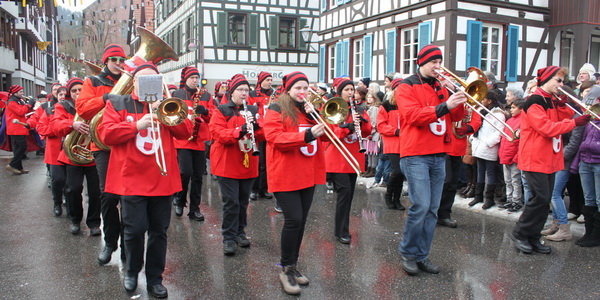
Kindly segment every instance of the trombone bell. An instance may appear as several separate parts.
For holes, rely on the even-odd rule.
[[[481,70],[475,67],[470,67],[467,71],[468,77],[464,80],[446,68],[442,67],[441,69],[455,80],[464,88],[465,92],[477,101],[480,102],[487,96],[487,85],[485,81],[487,77],[485,75]],[[470,98],[466,101],[473,106],[480,104],[475,102]]]
[[[188,107],[186,103],[182,100],[178,98],[172,97],[162,101],[156,111],[157,119],[163,124],[167,126],[175,126],[180,124],[187,118],[188,114]]]
[[[325,121],[330,124],[339,124],[344,122],[349,112],[348,104],[343,98],[339,97],[334,97],[325,102],[320,112],[321,115]]]

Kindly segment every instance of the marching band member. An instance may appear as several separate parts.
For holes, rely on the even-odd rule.
[[[324,124],[317,124],[308,113],[312,110],[304,100],[308,92],[308,78],[302,72],[293,72],[283,77],[285,93],[278,97],[278,101],[271,104],[267,112],[264,128],[267,145],[267,150],[270,160],[268,166],[268,175],[269,187],[274,193],[283,211],[284,217],[284,223],[281,235],[281,265],[283,269],[279,276],[284,291],[289,294],[300,294],[301,290],[298,284],[306,285],[310,282],[296,268],[307,218],[312,202],[316,184],[325,184],[325,171],[322,165],[324,158],[323,146],[319,138],[324,134]],[[289,175],[289,170],[296,170],[294,176]]]
[[[67,200],[67,204],[72,224],[70,230],[72,234],[78,234],[80,231],[80,224],[83,218],[83,196],[82,198],[84,175],[87,183],[88,207],[86,221],[87,226],[90,230],[90,236],[99,236],[101,233],[100,228],[100,192],[98,175],[94,162],[83,165],[78,164],[70,160],[65,153],[63,149],[58,156],[58,161],[66,165],[66,180],[65,193]],[[75,104],[82,88],[83,82],[80,78],[74,77],[67,82],[67,91],[65,100],[56,104],[54,116],[51,121],[51,126],[56,137],[63,138],[73,131],[77,131],[83,135],[89,135],[89,125],[84,122],[78,121],[74,121],[75,115]]]
[[[259,114],[264,117],[272,95],[273,95],[274,91],[272,87],[272,74],[264,71],[261,71],[258,75],[258,79],[255,90],[251,91],[249,95],[249,104],[258,106]],[[256,200],[260,197],[270,199],[273,197],[268,191],[266,163],[266,142],[260,142],[258,146],[260,151],[259,160],[259,175],[254,182],[250,196],[250,200]]]
[[[168,294],[167,289],[162,284],[162,274],[164,270],[167,247],[167,231],[171,216],[171,196],[181,190],[181,178],[174,170],[178,168],[176,152],[171,138],[188,139],[191,135],[192,127],[190,119],[185,118],[184,122],[175,126],[160,126],[160,134],[162,138],[158,142],[164,151],[167,175],[163,176],[155,163],[156,148],[153,142],[157,135],[151,128],[153,120],[148,112],[158,106],[159,101],[154,102],[152,106],[140,101],[139,76],[159,74],[157,67],[150,61],[138,66],[133,72],[134,89],[131,95],[113,96],[107,101],[102,123],[99,127],[100,136],[107,145],[112,146],[105,191],[113,194],[122,195],[121,208],[123,222],[126,257],[124,283],[125,290],[131,292],[137,288],[138,273],[142,270],[144,259],[144,244],[146,232],[148,232],[148,238],[145,269],[148,293],[157,298],[166,298]]]
[[[121,70],[126,56],[121,46],[114,44],[110,44],[105,47],[102,59],[102,61],[106,66],[99,75],[89,77],[84,80],[83,87],[79,96],[78,100],[75,104],[77,114],[85,120],[90,120],[104,108],[109,94],[121,76]],[[117,249],[119,237],[122,231],[118,205],[120,200],[120,196],[105,192],[105,186],[107,170],[110,156],[110,151],[101,150],[92,144],[92,149],[100,182],[100,189],[102,193],[100,198],[104,238],[105,244],[98,257],[98,262],[102,265],[108,263],[111,259],[112,253]],[[122,259],[124,252],[122,248]]]
[[[13,85],[8,89],[9,97],[7,106],[5,110],[7,127],[6,132],[10,139],[13,152],[13,157],[6,167],[7,170],[14,175],[27,174],[28,170],[23,169],[22,161],[27,152],[27,137],[31,128],[31,125],[23,125],[27,123],[26,114],[33,110],[35,103],[35,98],[29,99],[28,103],[24,99],[24,94],[23,87],[19,85]],[[16,119],[20,123],[12,123]]]
[[[436,45],[425,45],[419,52],[417,59],[418,68],[417,73],[403,80],[396,90],[395,95],[400,115],[400,135],[402,139],[400,146],[400,164],[402,172],[407,177],[409,194],[412,205],[409,209],[399,250],[402,256],[402,267],[408,275],[417,275],[419,270],[435,274],[439,273],[439,268],[428,259],[437,220],[437,212],[439,208],[445,174],[446,153],[451,151],[451,122],[461,120],[465,114],[463,104],[466,100],[464,93],[456,93],[448,98],[448,92],[442,85],[453,86],[450,82],[440,83],[437,79],[442,60],[442,52]]]
[[[247,98],[249,93],[249,83],[242,74],[235,74],[228,84],[227,103],[219,105],[212,115],[209,128],[214,142],[211,146],[211,171],[218,179],[223,201],[223,219],[222,223],[223,249],[225,255],[234,255],[237,251],[237,246],[244,247],[250,247],[250,241],[246,236],[244,229],[247,225],[247,209],[252,185],[258,174],[258,157],[250,154],[253,144],[249,132],[254,132],[254,142],[264,140],[263,129],[259,126],[258,113],[258,107],[247,105],[247,111],[244,111],[244,102]]]
[[[210,113],[214,108],[212,97],[205,89],[198,86],[200,75],[198,69],[194,67],[188,66],[182,69],[181,76],[180,89],[174,92],[172,96],[182,99],[187,105],[190,111],[188,115],[194,124],[192,136],[185,140],[174,139],[175,148],[177,149],[177,153],[182,184],[182,191],[175,196],[177,202],[175,210],[176,216],[181,217],[187,202],[188,184],[190,188],[190,204],[188,216],[191,220],[204,221],[204,216],[200,211],[199,205],[201,201],[202,187],[202,178],[206,169],[205,142],[209,137],[208,123],[210,119]]]
[[[326,160],[325,159],[326,170],[329,174],[334,186],[334,190],[337,192],[334,235],[340,243],[346,244],[350,244],[351,240],[351,236],[349,231],[350,211],[356,184],[357,175],[350,165],[347,163],[341,153],[334,147],[328,147],[325,152]],[[336,134],[360,165],[360,171],[364,171],[365,166],[365,154],[359,153],[360,141],[357,135],[367,136],[371,133],[372,127],[368,115],[364,106],[357,106],[357,112],[349,113],[344,123],[339,125],[333,126]],[[341,97],[347,102],[353,101],[354,91],[354,84],[349,78],[336,78],[334,84],[337,88],[336,90],[337,96]],[[355,132],[360,128],[360,132]]]
[[[226,104],[228,101],[227,97],[225,97],[225,93],[226,94],[228,89],[227,85],[227,81],[220,81],[215,84],[215,90],[214,97],[215,103],[217,106],[221,104]]]
[[[518,167],[523,172],[532,191],[533,197],[528,200],[518,221],[514,227],[510,235],[517,249],[527,254],[533,251],[545,254],[551,253],[551,247],[544,245],[540,242],[541,232],[546,221],[554,185],[555,173],[564,168],[563,148],[561,135],[572,130],[577,126],[586,125],[590,119],[591,115],[583,115],[571,120],[574,113],[566,106],[568,98],[555,98],[568,72],[564,67],[550,66],[537,70],[537,88],[525,103],[521,115],[520,139],[518,154]]]

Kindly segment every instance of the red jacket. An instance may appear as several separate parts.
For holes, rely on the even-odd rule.
[[[64,140],[68,134],[74,131],[73,126],[75,115],[75,105],[71,99],[65,100],[59,103],[55,107],[55,112],[53,117],[51,121],[51,126],[53,131],[56,136]],[[59,154],[58,159],[59,162],[71,165],[80,166],[95,166],[95,162],[92,161],[91,163],[84,165],[75,164],[69,159],[65,153],[64,148],[64,141],[63,146]]]
[[[107,145],[112,146],[106,179],[105,192],[121,195],[154,196],[168,196],[182,190],[177,158],[177,154],[173,144],[172,138],[187,139],[191,134],[191,122],[187,118],[182,124],[175,126],[160,125],[161,138],[160,142],[164,151],[167,175],[162,176],[156,162],[155,155],[150,134],[152,134],[150,128],[138,131],[135,123],[148,112],[147,104],[136,101],[132,95],[113,97],[106,104],[103,121],[98,130],[101,138]]]
[[[21,122],[27,123],[27,120],[25,116],[28,112],[32,111],[32,106],[23,102],[25,101],[14,96],[12,96],[8,102],[7,106],[5,110],[6,118],[6,135],[29,135],[29,129],[23,125],[18,123],[14,124],[12,120],[16,119]]]
[[[512,142],[508,141],[508,139],[502,134],[501,139],[500,146],[498,151],[499,161],[500,164],[505,164],[509,165],[518,162],[518,150],[520,142],[520,139],[516,139]],[[509,125],[514,131],[520,129],[521,119],[521,113],[513,116],[506,121],[507,125]],[[510,135],[512,134],[508,128],[504,128],[504,132]]]
[[[348,128],[343,128],[338,125],[332,125],[331,127],[334,131],[335,135],[340,139],[345,147],[349,150],[352,155],[358,162],[360,166],[360,171],[364,171],[365,167],[365,154],[359,152],[360,146],[358,138],[355,132],[351,132]],[[355,173],[354,170],[344,157],[334,145],[328,144],[325,153],[325,164],[327,173]],[[365,109],[360,112],[360,116],[366,120],[366,122],[362,121],[360,126],[362,136],[366,137],[371,134],[372,128],[368,115]],[[343,124],[353,123],[351,113],[347,115],[346,123],[341,124],[339,125],[345,126]],[[358,106],[359,111],[361,110]]]
[[[556,108],[550,95],[539,95],[544,93],[541,88],[538,88],[535,93],[529,97],[525,104],[522,112],[521,121],[520,141],[518,155],[518,166],[520,170],[525,171],[551,174],[564,168],[564,163],[562,139],[561,135],[570,131],[575,128],[575,121],[571,118],[574,113],[566,107],[560,107]]]
[[[307,115],[297,110],[297,118],[298,124],[293,124],[286,119],[286,123],[282,119],[282,114],[279,106],[275,103],[268,108],[264,126],[265,137],[267,141],[266,154],[269,159],[267,165],[267,179],[270,192],[280,192],[293,191],[311,187],[317,184],[325,184],[326,178],[325,169],[323,165],[324,157],[324,148],[320,138],[315,139],[307,143],[306,140],[306,131],[316,124],[314,121],[309,119]]]
[[[267,108],[271,100],[271,96],[274,92],[274,89],[264,90],[259,86],[257,88],[249,93],[249,97],[248,104],[257,106],[262,117],[266,115]]]
[[[452,149],[448,154],[452,156],[462,156],[466,155],[467,145],[468,136],[469,136],[478,131],[482,124],[482,120],[480,115],[472,111],[470,121],[466,123],[474,130],[466,136],[462,138],[458,138],[454,133],[451,135],[452,139]],[[468,110],[467,109],[463,110],[466,117],[468,113]]]
[[[400,121],[399,112],[396,105],[392,105],[389,101],[385,101],[379,108],[377,119],[377,132],[379,132],[383,140],[383,153],[387,154],[390,153],[399,154],[400,146]]]
[[[437,106],[445,102],[448,98],[448,91],[443,88],[439,91],[443,94],[443,99],[440,99],[438,95],[434,90],[432,85],[437,79],[429,78],[422,78],[416,74],[403,80],[401,84],[396,88],[395,95],[395,99],[398,101],[401,120],[401,130],[400,135],[402,139],[400,146],[400,153],[401,157],[444,153],[448,153],[452,151],[451,134],[452,122],[461,120],[464,115],[464,106],[460,105],[446,114],[438,118],[436,111]]]
[[[43,113],[38,122],[37,126],[37,130],[39,134],[45,136],[46,140],[46,143],[44,155],[44,163],[52,165],[63,165],[63,163],[57,160],[62,148],[62,138],[55,135],[52,129],[51,122],[54,115],[56,106],[52,106],[47,109],[45,113]]]
[[[227,103],[219,105],[214,112],[209,125],[211,136],[214,141],[210,149],[210,169],[212,174],[218,176],[236,179],[246,179],[253,178],[258,176],[258,169],[259,157],[241,151],[238,143],[242,131],[242,127],[246,122],[244,117],[240,115],[240,110],[244,109],[236,105],[232,100]],[[249,105],[248,109],[255,117],[259,125],[262,124],[262,118],[258,117],[258,107]],[[264,140],[264,135],[262,126],[255,131],[255,139],[257,143]],[[244,166],[246,157],[248,165]]]
[[[188,107],[188,117],[193,123],[193,131],[197,129],[196,140],[191,142],[189,138],[184,140],[174,139],[173,141],[176,149],[189,149],[201,151],[206,150],[205,142],[210,138],[210,133],[208,127],[211,115],[215,108],[211,95],[204,89],[201,90],[197,104],[192,100],[195,95],[195,88],[193,91],[186,88],[187,89],[180,89],[174,92],[172,96],[184,100]],[[198,117],[194,118],[195,109],[196,105],[203,105],[209,112],[205,115],[199,115]]]

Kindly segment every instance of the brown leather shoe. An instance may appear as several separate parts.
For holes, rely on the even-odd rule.
[[[9,165],[7,165],[5,169],[14,175],[21,175],[22,173],[21,171]]]

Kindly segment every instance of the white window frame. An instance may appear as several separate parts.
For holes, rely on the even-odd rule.
[[[354,62],[354,78],[357,79],[364,77],[364,41],[363,37],[358,39],[354,39],[353,42]]]
[[[505,33],[503,27],[499,25],[493,24],[486,24],[484,23],[482,27],[481,55],[481,70],[491,72],[499,78],[503,69],[502,62],[503,57],[502,56],[504,51],[503,38]],[[498,41],[496,42],[491,40],[493,31],[498,29]],[[491,49],[495,46],[497,46],[497,57],[492,59],[491,55]],[[485,37],[487,32],[488,41],[484,41],[484,35]],[[492,70],[492,64],[496,64],[495,70]]]
[[[328,56],[328,63],[327,78],[329,78],[332,82],[335,77],[336,79],[336,44],[333,44],[328,46],[328,51],[329,55]]]
[[[401,58],[400,69],[402,74],[413,74],[416,70],[416,61],[419,49],[419,40],[418,42],[419,34],[419,27],[417,26],[402,29],[401,31],[400,60]],[[407,32],[411,33],[410,41],[406,41],[405,36]],[[410,52],[408,53],[409,57],[407,60],[406,56],[407,52],[406,48]],[[409,65],[408,69],[405,68],[405,64],[406,64],[408,61]]]

